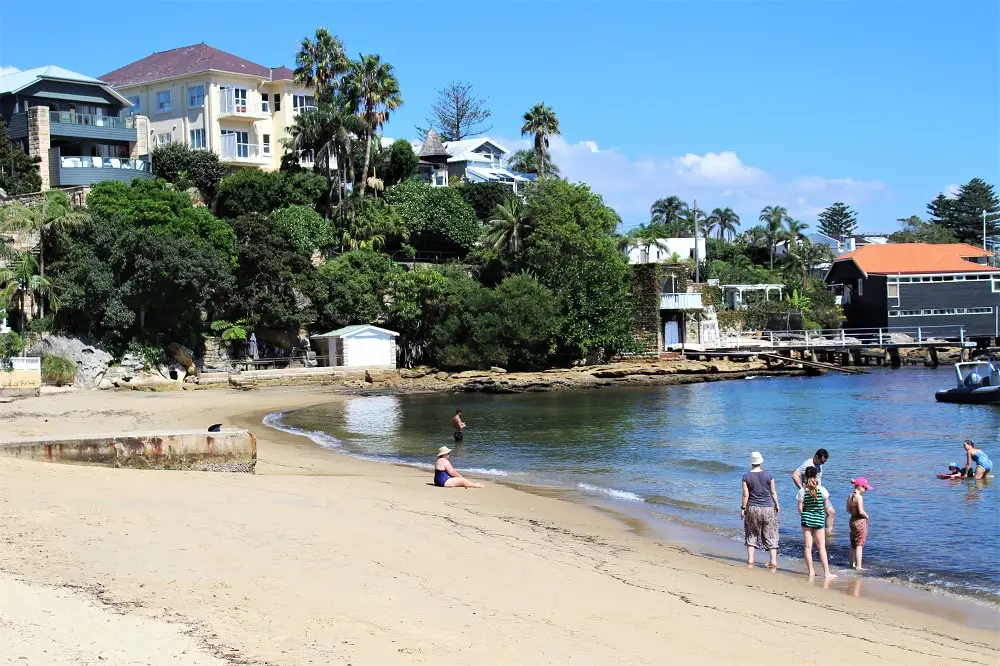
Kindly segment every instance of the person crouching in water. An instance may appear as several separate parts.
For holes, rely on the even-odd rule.
[[[829,500],[829,494],[826,488],[819,484],[816,467],[810,466],[805,471],[805,481],[797,494],[798,510],[801,516],[801,525],[804,538],[805,552],[805,559],[810,577],[815,577],[812,550],[814,540],[824,570],[825,578],[830,579],[838,577],[830,571],[825,541],[825,531],[828,512],[832,511]]]
[[[452,465],[449,458],[451,451],[448,447],[441,446],[439,450],[435,464],[434,485],[440,487],[484,488],[485,484],[470,481],[462,476]]]
[[[850,563],[852,568],[858,571],[863,571],[862,565],[863,551],[867,536],[869,520],[869,516],[865,510],[863,496],[867,491],[874,489],[867,481],[865,477],[858,477],[851,481],[855,489],[847,499],[847,511],[850,516]]]

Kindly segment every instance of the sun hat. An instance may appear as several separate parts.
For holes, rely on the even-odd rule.
[[[752,465],[761,465],[763,462],[763,457],[761,453],[757,451],[753,451],[750,456],[750,460]]]
[[[959,466],[956,462],[952,462],[951,464],[950,462],[949,468],[954,468],[958,469],[959,467]]]
[[[443,446],[439,448],[438,452],[437,457],[440,457],[449,454],[451,451],[451,449],[445,446]]]
[[[863,487],[868,490],[873,490],[873,487],[869,483],[865,477],[860,476],[850,481],[854,486],[858,486]]]

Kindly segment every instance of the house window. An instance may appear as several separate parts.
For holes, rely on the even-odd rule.
[[[194,149],[204,149],[206,145],[205,140],[205,129],[191,129],[189,132],[190,147]]]
[[[1000,293],[1000,278],[993,278],[992,283],[992,292],[996,293]]]
[[[276,93],[273,95],[274,111],[278,113],[281,109],[281,97],[280,93]]]
[[[857,294],[859,297],[863,296],[863,280],[858,278],[857,283]]]
[[[270,134],[262,134],[262,151],[264,155],[271,155]]]
[[[141,98],[138,96],[131,96],[127,98],[132,105],[132,106],[127,113],[136,114],[141,112]]]
[[[894,298],[899,299],[899,285],[891,283],[887,285],[887,298]]]
[[[262,113],[270,113],[268,94],[263,94],[262,96],[261,109]]]
[[[233,136],[232,142],[228,148],[228,155],[226,148],[226,141],[223,142],[224,150],[224,156],[228,157],[249,158],[250,149],[249,144],[249,133],[245,131],[225,130],[221,131],[222,137]]]
[[[155,145],[160,146],[164,146],[170,144],[172,141],[172,133],[158,133],[155,138]]]
[[[315,98],[312,96],[301,94],[296,94],[292,96],[293,106],[293,112],[298,112],[306,108],[315,106]]]
[[[165,113],[171,111],[171,99],[170,90],[156,92],[157,113]]]
[[[205,94],[204,85],[188,86],[188,106],[191,108],[200,107],[204,105],[204,100]]]
[[[247,113],[247,90],[242,88],[233,88],[233,95],[235,111],[238,113]]]

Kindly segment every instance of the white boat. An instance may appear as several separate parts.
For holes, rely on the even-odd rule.
[[[955,367],[957,378],[957,384],[954,388],[938,390],[935,395],[937,401],[944,402],[968,404],[988,404],[993,403],[1000,404],[1000,359],[987,359],[978,361],[956,363]]]

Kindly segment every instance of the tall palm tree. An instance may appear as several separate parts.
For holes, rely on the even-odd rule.
[[[492,219],[487,222],[488,228],[485,240],[488,245],[500,253],[515,256],[520,252],[524,238],[530,231],[530,219],[524,206],[519,197],[514,196],[497,205]]]
[[[549,136],[560,133],[558,117],[554,111],[543,103],[536,104],[524,114],[521,136],[533,136],[535,154],[541,158],[548,157]],[[545,159],[538,159],[539,177],[544,177],[549,174],[545,169]]]
[[[765,231],[767,240],[769,247],[769,255],[770,257],[769,266],[773,271],[776,245],[782,240],[785,234],[785,224],[791,219],[784,207],[778,206],[766,206],[760,213],[759,220],[765,223]]]
[[[390,236],[401,236],[407,239],[408,235],[402,228],[402,221],[398,213],[382,200],[375,199],[360,200],[348,225],[341,232],[341,246],[344,251],[361,250],[378,251],[385,247],[387,240]]]
[[[650,208],[651,224],[660,225],[665,228],[676,228],[678,224],[689,209],[689,205],[676,196],[669,196],[669,197],[655,201]]]
[[[560,173],[558,166],[554,163],[548,154],[539,155],[533,148],[518,150],[512,155],[508,162],[508,166],[512,171],[520,173],[530,173],[537,174],[544,173],[550,176],[558,177]]]
[[[803,232],[810,225],[790,218],[787,221],[787,232],[789,243],[794,244],[804,240],[806,238]]]
[[[734,238],[736,234],[736,229],[740,223],[740,218],[732,209],[727,207],[726,209],[715,208],[707,219],[706,235],[709,235],[713,229],[717,229],[719,234],[719,239],[724,240],[727,234]]]
[[[623,250],[627,253],[630,248],[635,247],[644,249],[647,262],[651,247],[665,249],[669,249],[669,246],[665,239],[668,233],[662,225],[651,223],[649,225],[641,224],[636,228],[629,231],[626,237],[622,238],[620,244]]]
[[[696,231],[702,224],[707,219],[703,211],[687,208],[682,212],[679,219],[675,223],[671,232],[672,237],[692,237],[696,235]]]
[[[403,102],[401,97],[399,84],[391,64],[383,62],[378,54],[362,54],[359,60],[353,62],[346,80],[347,97],[355,103],[359,115],[365,124],[366,149],[361,181],[361,193],[363,197],[368,178],[372,153],[372,140],[374,135],[389,119],[391,112],[400,107]]]
[[[47,299],[52,310],[57,311],[60,306],[58,296],[51,281],[39,274],[39,264],[31,252],[22,252],[10,268],[0,268],[0,306],[5,312],[11,304],[16,302],[21,321],[21,330],[25,331],[27,324],[28,310],[26,299],[30,296],[34,304],[40,306],[43,300]]]
[[[296,68],[294,72],[294,81],[315,88],[318,96],[324,98],[339,87],[340,78],[350,70],[350,62],[345,53],[344,46],[340,39],[333,35],[325,28],[316,29],[315,39],[304,38],[296,55]]]
[[[84,223],[90,219],[86,213],[74,211],[67,194],[60,190],[48,190],[40,203],[29,206],[16,203],[0,208],[0,234],[9,235],[26,234],[37,239],[37,265],[40,277],[45,277],[45,266],[44,247],[53,231],[64,230]],[[44,303],[40,303],[40,315],[45,316]]]

